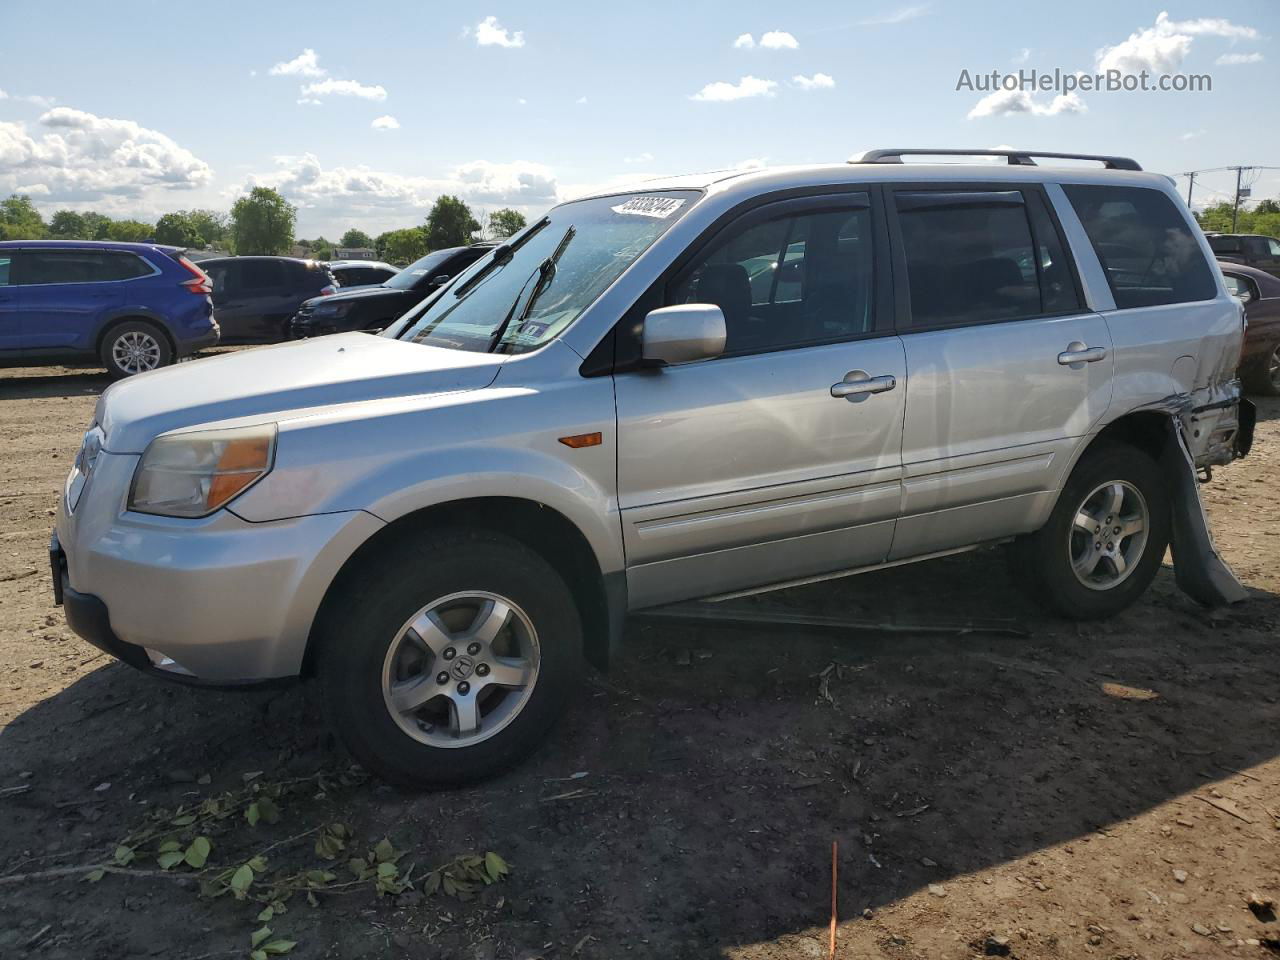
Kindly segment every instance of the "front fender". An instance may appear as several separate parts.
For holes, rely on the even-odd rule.
[[[428,507],[480,497],[509,497],[541,503],[565,516],[585,536],[604,573],[625,569],[617,507],[612,381],[608,378],[578,379],[562,387],[489,389],[428,398],[400,399],[363,405],[359,420],[340,410],[280,423],[274,471],[230,507],[246,520],[263,521],[308,514],[364,509],[387,523]],[[604,440],[598,445],[574,449],[558,442],[559,437],[599,432]]]

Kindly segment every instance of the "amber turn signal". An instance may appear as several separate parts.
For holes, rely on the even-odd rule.
[[[559,438],[559,442],[573,449],[595,446],[602,444],[602,432],[591,433],[568,436]]]

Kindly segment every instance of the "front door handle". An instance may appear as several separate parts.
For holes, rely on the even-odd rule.
[[[1078,363],[1091,363],[1101,361],[1107,357],[1109,351],[1104,347],[1089,347],[1081,341],[1072,341],[1065,351],[1058,354],[1057,359],[1058,364],[1066,366]]]
[[[896,377],[889,375],[870,377],[866,371],[855,370],[849,372],[842,381],[831,386],[830,393],[833,398],[843,398],[853,402],[867,395],[881,393],[892,390],[896,387]]]

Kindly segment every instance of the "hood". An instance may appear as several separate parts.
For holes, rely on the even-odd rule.
[[[304,304],[313,307],[323,304],[335,303],[352,300],[366,300],[387,297],[415,296],[416,291],[391,288],[381,284],[340,288],[336,293],[324,296],[319,296],[308,299]]]
[[[350,333],[257,348],[181,364],[118,381],[100,396],[95,417],[105,434],[104,449],[114,453],[141,453],[154,436],[177,429],[233,419],[287,413],[294,415],[309,408],[357,401],[481,389],[493,381],[506,356],[433,347],[361,333]]]

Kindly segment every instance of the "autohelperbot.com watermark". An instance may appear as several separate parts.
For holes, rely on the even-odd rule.
[[[1070,95],[1077,92],[1212,92],[1212,78],[1211,74],[1155,73],[1144,70],[1133,72],[1111,69],[1095,73],[1072,71],[1024,68],[1016,71],[979,71],[961,70],[955,90],[990,94],[1002,91]]]

